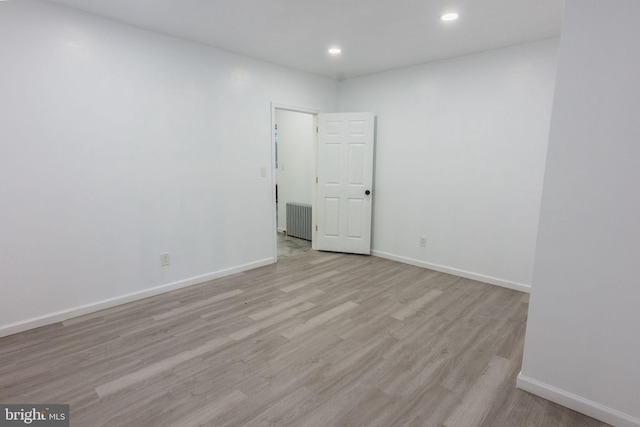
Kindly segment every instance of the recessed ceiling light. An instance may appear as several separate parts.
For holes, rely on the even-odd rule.
[[[442,15],[441,18],[442,21],[452,21],[457,20],[459,16],[458,13],[452,12],[451,13],[447,13]]]
[[[332,55],[337,55],[341,53],[341,49],[337,47],[333,47],[328,49],[328,53]]]

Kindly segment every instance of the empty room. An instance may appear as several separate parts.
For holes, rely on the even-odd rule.
[[[640,281],[634,267],[640,258],[640,3],[636,0],[423,0],[350,0],[323,2],[307,0],[0,0],[0,425],[91,426],[640,426]]]

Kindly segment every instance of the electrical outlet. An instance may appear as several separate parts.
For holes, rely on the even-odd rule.
[[[165,253],[161,254],[161,264],[162,266],[166,266],[170,264],[170,254],[168,253]]]
[[[427,242],[427,237],[425,236],[420,236],[420,238],[419,242],[420,246],[425,247]]]

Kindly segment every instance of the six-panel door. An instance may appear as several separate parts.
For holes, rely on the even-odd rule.
[[[316,205],[316,219],[318,228],[316,236],[316,249],[330,251],[364,254],[370,254],[374,136],[374,113],[333,113],[318,115],[318,183]]]

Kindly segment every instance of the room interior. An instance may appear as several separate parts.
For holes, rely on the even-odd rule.
[[[313,153],[315,146],[315,134],[317,118],[316,114],[279,108],[274,108],[273,112],[274,144],[275,157],[274,176],[276,187],[276,227],[278,234],[278,258],[294,255],[311,249],[312,243],[312,226],[313,218],[312,214],[315,177],[315,158]]]
[[[444,1],[388,3],[380,0],[364,8],[362,0],[349,2],[338,18],[313,24],[319,14],[334,16],[325,3],[274,1],[211,2],[198,9],[176,10],[178,2],[50,0],[0,1],[0,48],[2,63],[0,110],[0,260],[0,336],[26,339],[81,316],[190,289],[215,279],[226,280],[274,264],[277,255],[272,114],[274,104],[318,112],[373,111],[377,117],[371,259],[390,261],[530,295],[522,368],[515,387],[617,427],[640,425],[640,390],[639,289],[634,265],[640,252],[640,202],[636,188],[640,178],[639,109],[640,39],[640,4],[634,0],[576,0],[533,2],[459,2],[460,22],[442,24],[439,16],[453,7]],[[352,41],[337,58],[325,52],[341,39]],[[406,16],[432,21],[417,35],[408,31],[417,24]],[[259,19],[281,16],[284,28]],[[375,39],[360,36],[367,26]]]

